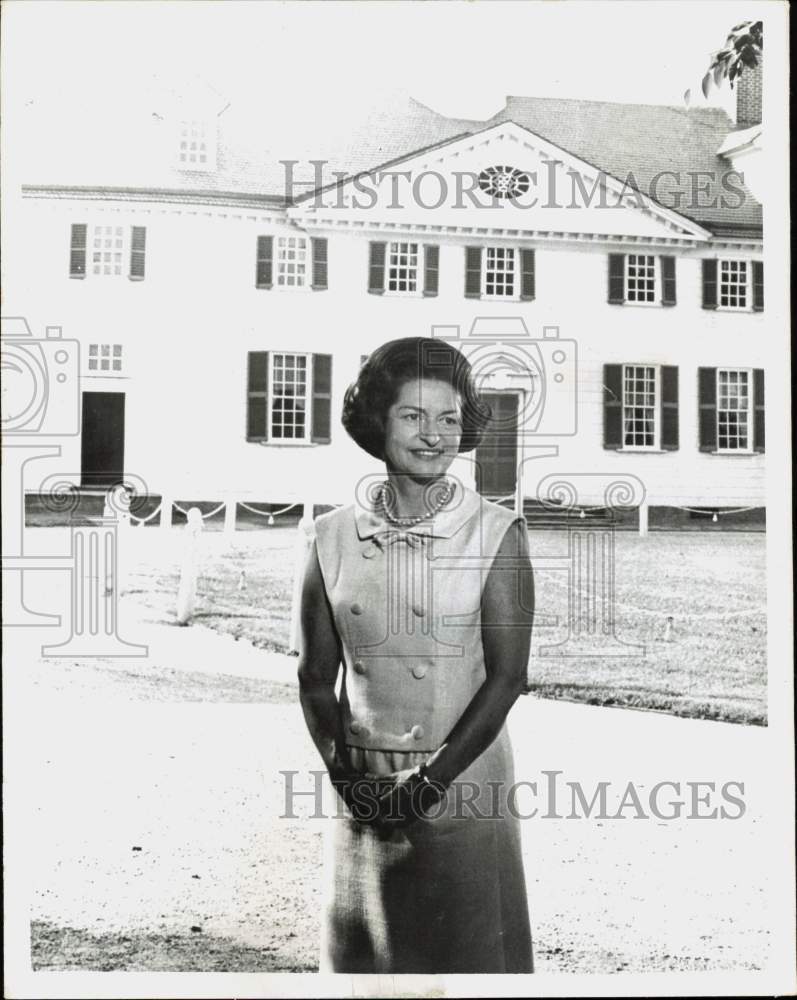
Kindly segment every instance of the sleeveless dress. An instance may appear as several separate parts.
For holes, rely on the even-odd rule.
[[[458,484],[452,503],[430,521],[408,530],[392,527],[375,508],[367,498],[319,517],[314,524],[319,565],[342,648],[343,666],[339,703],[350,760],[357,771],[384,774],[416,766],[440,747],[486,677],[481,633],[481,594],[493,559],[515,515]],[[505,724],[492,744],[455,779],[443,802],[405,828],[387,832],[356,822],[341,803],[326,827],[320,971],[343,973],[526,973],[534,971],[519,821],[507,808],[507,793],[514,781],[512,749]]]

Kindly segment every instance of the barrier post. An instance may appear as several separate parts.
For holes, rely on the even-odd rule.
[[[177,621],[179,625],[185,625],[189,623],[194,612],[196,600],[197,568],[199,551],[199,542],[203,527],[203,521],[201,511],[196,507],[191,507],[188,512],[186,526],[184,530],[185,540],[182,559],[180,579],[177,598]]]
[[[224,525],[223,532],[228,535],[234,533],[236,528],[236,523],[237,503],[234,496],[230,496],[226,499],[225,508]]]
[[[172,507],[173,499],[171,495],[164,492],[161,501],[159,526],[161,530],[170,530],[172,526]]]
[[[639,524],[639,537],[645,537],[648,535],[648,505],[647,500],[642,500],[638,508]]]

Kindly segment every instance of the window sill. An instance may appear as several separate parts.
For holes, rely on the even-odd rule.
[[[666,449],[650,447],[632,447],[623,447],[612,449],[616,452],[622,454],[667,454],[677,449]]]
[[[320,446],[323,442],[314,442],[310,440],[289,440],[268,438],[270,439],[259,439],[252,441],[247,441],[247,443],[258,444],[264,446],[272,446],[280,448],[295,448],[300,449]]]
[[[762,453],[757,452],[752,449],[733,449],[731,450],[714,450],[705,453],[713,456],[734,457],[749,457]]]

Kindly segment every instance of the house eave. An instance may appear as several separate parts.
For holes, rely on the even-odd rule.
[[[21,189],[23,198],[32,198],[97,201],[162,202],[260,208],[286,208],[289,203],[285,197],[277,195],[223,191],[174,189],[157,187],[119,187],[72,185],[22,184]]]

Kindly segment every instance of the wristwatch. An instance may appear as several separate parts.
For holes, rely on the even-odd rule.
[[[438,792],[443,792],[446,790],[442,783],[434,780],[430,778],[427,772],[427,762],[423,762],[416,767],[415,771],[418,778],[421,783],[433,788]]]

